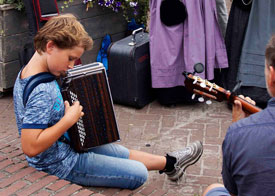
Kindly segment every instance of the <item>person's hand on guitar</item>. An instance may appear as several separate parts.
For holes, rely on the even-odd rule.
[[[233,105],[232,112],[232,122],[235,122],[241,119],[249,116],[251,114],[246,112],[245,112],[242,107],[242,103],[238,100],[235,100]],[[238,96],[251,104],[256,105],[255,101],[253,100],[249,97],[245,97],[242,95],[240,95]]]

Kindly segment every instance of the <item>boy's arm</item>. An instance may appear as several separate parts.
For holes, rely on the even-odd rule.
[[[48,128],[44,129],[22,129],[21,134],[21,139],[22,149],[25,154],[30,157],[31,157],[35,156],[44,151],[54,144],[71,126],[77,122],[80,117],[84,115],[82,111],[82,107],[77,100],[71,107],[67,101],[65,101],[65,113],[64,117],[59,120],[56,124]]]

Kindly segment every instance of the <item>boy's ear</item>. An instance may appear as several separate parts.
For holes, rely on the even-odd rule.
[[[50,40],[50,41],[47,42],[46,47],[46,52],[50,52],[51,54],[51,52],[55,46],[54,42]]]

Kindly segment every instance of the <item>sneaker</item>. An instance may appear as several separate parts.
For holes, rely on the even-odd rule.
[[[173,181],[178,181],[183,175],[183,174],[187,167],[197,162],[201,156],[203,151],[203,146],[201,142],[200,141],[196,141],[189,146],[188,146],[182,150],[180,150],[168,153],[169,156],[176,158],[176,162],[174,165],[174,169],[170,172],[164,172],[168,175],[168,179],[169,179]]]

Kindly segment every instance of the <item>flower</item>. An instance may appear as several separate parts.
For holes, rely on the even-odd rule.
[[[114,11],[117,12],[122,11],[123,14],[127,21],[131,21],[131,18],[135,18],[136,21],[142,24],[146,24],[147,17],[147,13],[149,8],[148,3],[149,5],[149,0],[83,0],[83,3],[87,5],[87,9],[94,6],[96,4],[100,6],[110,8]]]

